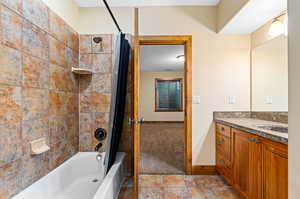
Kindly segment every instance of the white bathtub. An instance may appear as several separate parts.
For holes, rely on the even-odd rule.
[[[97,152],[80,152],[52,171],[47,175],[30,186],[17,195],[12,198],[15,199],[117,199],[120,190],[126,174],[124,161],[125,157],[125,153],[118,153],[115,163],[108,173],[108,175],[103,178],[104,174],[102,163],[99,164],[96,159]],[[102,152],[103,157],[104,159],[104,154]]]

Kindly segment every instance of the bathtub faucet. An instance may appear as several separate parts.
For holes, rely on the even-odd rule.
[[[96,156],[96,160],[99,162],[102,161],[102,154],[100,153],[99,152]]]
[[[98,153],[99,149],[104,145],[102,143],[98,143],[95,148],[95,152],[96,150]]]

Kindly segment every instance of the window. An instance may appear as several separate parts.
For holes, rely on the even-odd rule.
[[[155,111],[158,112],[182,112],[183,110],[182,101],[182,79],[176,79],[168,80],[156,79],[155,82]]]

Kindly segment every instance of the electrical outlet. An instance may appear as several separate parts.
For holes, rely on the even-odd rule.
[[[273,104],[273,97],[271,96],[266,96],[265,100],[265,104]]]
[[[228,100],[229,104],[236,104],[236,96],[229,96],[229,102]]]
[[[192,97],[193,104],[200,104],[200,96],[193,96],[193,99]]]

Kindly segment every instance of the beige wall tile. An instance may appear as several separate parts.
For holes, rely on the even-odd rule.
[[[8,123],[20,122],[22,119],[22,111],[21,92],[21,88],[19,87],[15,87],[3,85],[0,85],[0,99],[1,97],[0,104],[0,123],[5,123],[10,122]]]
[[[6,46],[0,45],[0,55],[1,53],[0,60],[0,83],[15,85],[21,85],[22,81],[22,67],[21,63],[22,59],[21,54],[20,52],[12,48],[10,48]]]

